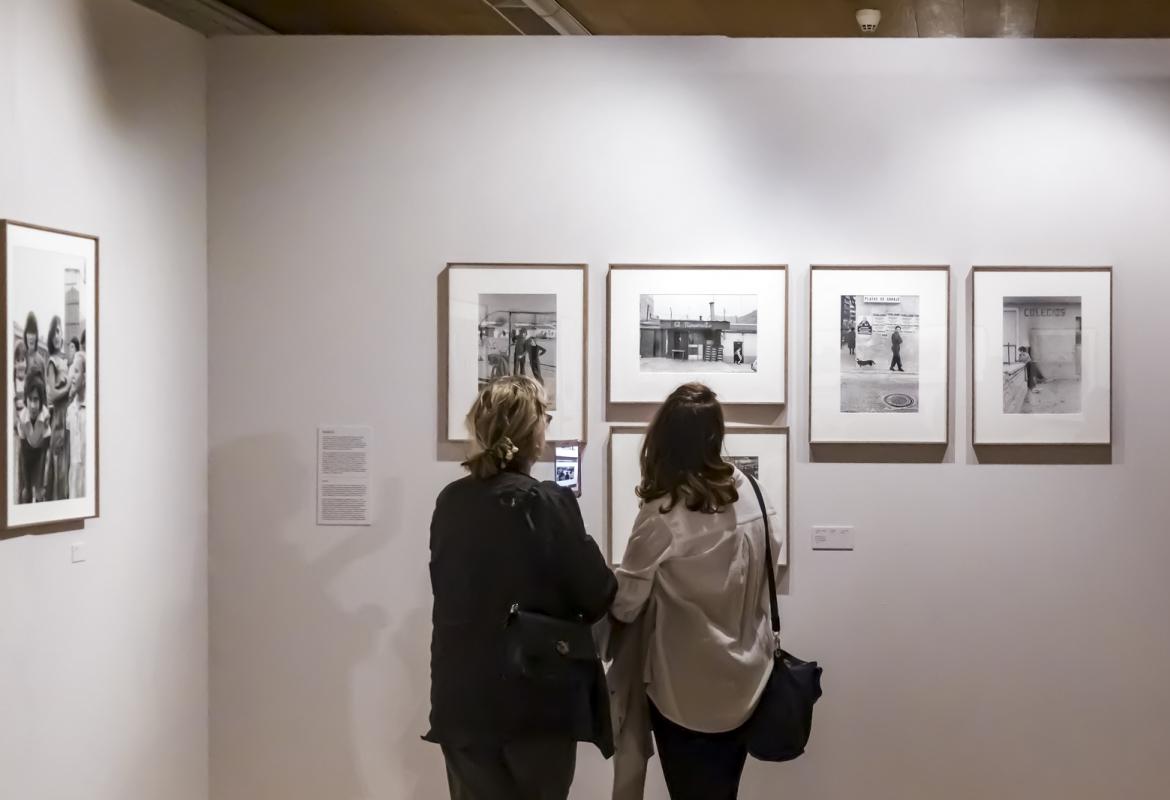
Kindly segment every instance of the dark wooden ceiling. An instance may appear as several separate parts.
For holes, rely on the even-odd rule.
[[[971,37],[1170,37],[1170,0],[561,0],[561,5],[595,35],[721,35],[743,37],[851,37],[860,35],[853,15],[857,9],[866,7],[882,9],[883,17],[877,36],[896,37],[966,36]],[[510,35],[518,32],[483,0],[223,0],[228,5],[283,34],[363,34]]]

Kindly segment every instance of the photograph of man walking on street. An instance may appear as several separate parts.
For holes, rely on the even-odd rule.
[[[840,360],[841,392],[841,411],[848,413],[917,413],[919,404],[919,295],[841,295],[841,326],[842,338]]]
[[[892,358],[890,368],[891,372],[896,369],[900,372],[904,372],[900,352],[903,341],[900,326],[895,326],[894,332],[891,338],[892,352]]]

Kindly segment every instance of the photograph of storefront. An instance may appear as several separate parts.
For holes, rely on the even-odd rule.
[[[755,295],[681,295],[641,294],[640,299],[640,367],[641,371],[702,373],[723,372],[751,372],[757,370],[757,324],[758,300]]]
[[[919,297],[915,295],[841,295],[841,340],[840,345],[841,411],[854,413],[919,412]]]
[[[1003,412],[1010,414],[1073,414],[1081,412],[1082,358],[1082,326],[1081,297],[1003,297]]]

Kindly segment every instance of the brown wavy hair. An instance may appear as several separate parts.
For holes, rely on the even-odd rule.
[[[667,497],[659,510],[665,514],[682,501],[689,510],[715,514],[737,500],[738,494],[734,485],[734,468],[721,456],[725,431],[723,411],[715,393],[702,383],[687,383],[675,390],[657,411],[647,431],[641,454],[642,480],[635,493],[645,502]]]
[[[538,382],[526,376],[505,376],[493,380],[481,389],[466,418],[466,425],[473,438],[472,454],[462,464],[476,478],[485,480],[505,471],[524,472],[537,460],[545,444],[546,418],[548,403],[544,389]]]

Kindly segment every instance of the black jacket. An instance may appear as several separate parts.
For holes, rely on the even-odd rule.
[[[604,675],[599,662],[589,679],[549,688],[504,675],[504,632],[508,610],[517,602],[523,610],[592,623],[605,616],[618,585],[594,540],[586,532],[575,496],[567,489],[517,473],[503,473],[485,482],[468,476],[449,485],[439,495],[432,521],[430,573],[434,598],[431,656],[431,729],[424,739],[447,744],[498,743],[534,737],[555,737],[596,743],[607,756],[613,750]]]

